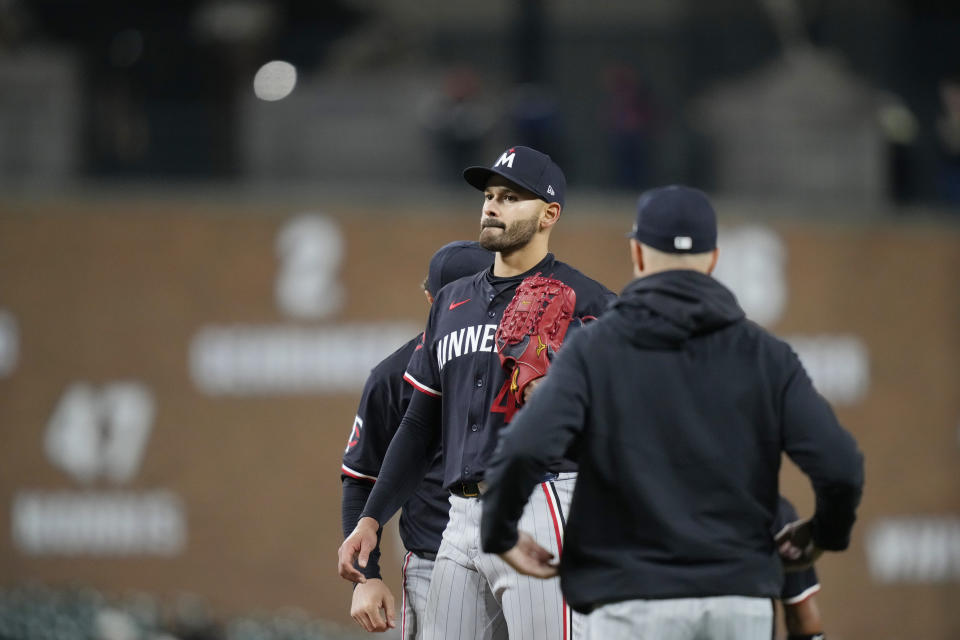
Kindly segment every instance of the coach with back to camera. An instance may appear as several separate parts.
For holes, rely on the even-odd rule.
[[[828,403],[814,389],[797,356],[788,345],[746,319],[733,294],[710,275],[717,261],[715,212],[703,192],[679,185],[647,191],[640,199],[630,245],[635,277],[608,313],[575,333],[558,355],[550,371],[512,423],[501,432],[499,446],[487,470],[481,532],[483,550],[499,554],[521,571],[547,578],[558,571],[548,554],[517,528],[520,512],[550,458],[572,448],[579,452],[580,471],[571,505],[559,570],[562,591],[574,610],[589,613],[590,638],[633,638],[770,640],[773,628],[773,600],[780,595],[784,569],[807,568],[823,551],[847,548],[863,483],[863,458],[852,436],[838,423]],[[810,479],[817,499],[814,517],[788,525],[775,539],[771,532],[778,503],[778,477],[784,451]]]

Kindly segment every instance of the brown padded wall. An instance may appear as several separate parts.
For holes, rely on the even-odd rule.
[[[339,464],[360,393],[209,395],[197,388],[189,374],[189,344],[201,326],[238,324],[305,327],[399,321],[415,326],[423,323],[428,309],[419,290],[430,254],[446,241],[476,237],[477,213],[468,208],[443,215],[410,216],[410,212],[326,210],[344,234],[346,252],[338,275],[347,293],[345,308],[326,320],[303,320],[284,315],[275,302],[276,233],[295,212],[248,207],[239,212],[204,204],[132,204],[102,206],[63,204],[0,208],[0,308],[14,315],[19,329],[19,359],[14,372],[0,379],[0,582],[0,588],[35,580],[55,585],[88,584],[113,594],[136,589],[168,597],[184,591],[200,595],[222,615],[294,606],[339,622],[348,622],[350,587],[336,576],[336,551],[340,541]],[[956,581],[936,584],[878,584],[868,571],[865,536],[872,522],[887,517],[960,514],[958,421],[960,417],[960,286],[960,231],[939,225],[794,223],[770,221],[786,245],[789,302],[774,332],[785,334],[858,334],[869,349],[871,383],[860,403],[836,408],[867,454],[867,488],[850,552],[821,560],[821,606],[831,638],[954,638],[960,635],[960,587]],[[14,545],[11,532],[12,502],[20,491],[143,492],[166,488],[181,498],[189,532],[183,552],[175,556],[79,557],[26,555]],[[101,480],[85,487],[51,463],[43,449],[46,425],[67,385],[80,381],[99,384],[134,379],[149,387],[157,406],[152,431],[139,471],[123,485]],[[630,279],[630,266],[623,231],[630,226],[630,213],[601,212],[586,220],[569,214],[557,227],[551,244],[559,257],[618,291]],[[783,489],[805,514],[813,507],[807,481],[788,463],[784,466]],[[384,568],[397,596],[399,556],[393,539],[385,543]]]

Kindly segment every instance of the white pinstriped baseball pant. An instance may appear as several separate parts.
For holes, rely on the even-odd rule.
[[[594,610],[588,617],[588,640],[770,640],[773,636],[773,601],[768,598],[733,596],[667,599],[659,600],[631,600],[605,605]]]
[[[422,558],[413,553],[408,551],[404,559],[402,570],[402,594],[403,598],[401,614],[401,640],[416,640],[421,637],[425,616],[428,592],[435,561]]]
[[[450,518],[439,550],[430,586],[423,640],[578,640],[583,637],[584,617],[569,610],[560,592],[559,579],[542,580],[518,574],[496,555],[480,551],[480,524],[482,505],[479,499],[451,496]],[[558,556],[562,543],[564,522],[572,497],[576,474],[564,473],[555,480],[539,484],[534,490],[520,520],[519,528],[533,536],[539,544]]]

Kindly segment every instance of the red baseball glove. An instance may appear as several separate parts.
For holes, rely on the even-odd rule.
[[[542,276],[538,273],[524,279],[518,287],[513,298],[505,310],[495,335],[495,341],[498,354],[508,377],[509,391],[518,406],[523,404],[524,390],[529,382],[544,375],[549,367],[552,359],[562,343],[572,319],[576,303],[576,295],[573,289],[559,280]]]

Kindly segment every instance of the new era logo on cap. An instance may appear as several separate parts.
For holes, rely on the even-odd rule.
[[[491,167],[474,166],[464,170],[463,175],[467,182],[481,191],[486,189],[487,183],[492,175],[498,175],[534,194],[539,198],[547,202],[556,202],[563,206],[566,181],[562,170],[548,155],[528,147],[516,146],[508,149],[500,155]]]

